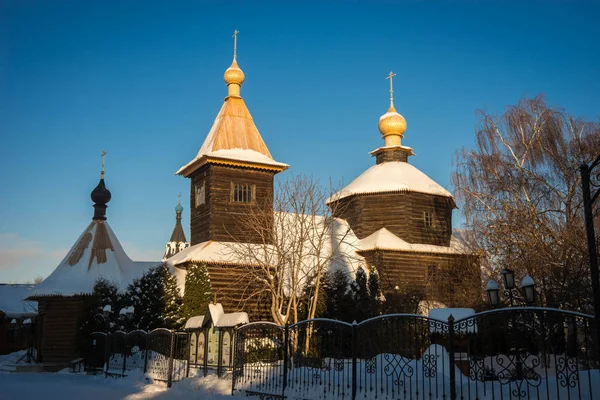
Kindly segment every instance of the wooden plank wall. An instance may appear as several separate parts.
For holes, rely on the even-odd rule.
[[[364,195],[356,195],[342,199],[339,207],[334,207],[336,216],[347,220],[357,237],[361,239],[366,237],[384,227],[397,236],[410,243],[430,244],[444,246],[449,246],[452,229],[452,204],[450,199],[446,197],[412,192],[399,192],[397,193],[383,193]],[[434,214],[434,227],[426,227],[423,216],[424,210]]]
[[[210,240],[219,241],[236,241],[250,243],[261,243],[262,239],[253,231],[239,221],[244,221],[244,216],[254,207],[262,208],[266,206],[272,207],[273,197],[273,182],[274,172],[217,165],[205,165],[191,176],[190,204],[191,208],[190,216],[191,246]],[[255,204],[232,202],[230,196],[232,183],[255,185]],[[203,181],[205,185],[205,204],[195,208],[195,187],[202,185]]]

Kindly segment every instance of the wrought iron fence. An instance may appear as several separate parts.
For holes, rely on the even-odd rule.
[[[166,329],[160,328],[148,333],[140,330],[129,332],[118,331],[114,333],[93,332],[91,336],[86,351],[85,363],[87,372],[103,373],[109,376],[125,376],[137,373],[145,374],[155,380],[167,382],[169,388],[173,382],[177,382],[188,375],[188,347],[189,337],[187,332],[177,332]]]
[[[245,325],[236,331],[232,390],[268,398],[433,399],[585,399],[600,398],[600,359],[595,336],[596,323],[592,316],[562,310],[530,307],[494,310],[477,314],[464,319],[443,321],[417,315],[400,314],[379,316],[354,325],[334,320],[315,319],[284,327],[262,322]]]

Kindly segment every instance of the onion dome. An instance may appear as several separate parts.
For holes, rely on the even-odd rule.
[[[390,135],[395,135],[403,138],[404,133],[406,129],[406,121],[404,117],[397,112],[392,104],[389,109],[387,113],[383,114],[380,118],[378,126],[379,130],[384,138]]]
[[[111,199],[111,192],[106,188],[105,183],[103,178],[101,178],[98,184],[91,193],[91,199],[94,203],[99,204],[104,204],[108,203]]]
[[[178,203],[175,208],[175,210],[177,213],[181,213],[183,210],[183,206],[179,203]]]
[[[224,80],[227,85],[235,84],[240,86],[244,83],[245,76],[243,72],[238,65],[235,59],[234,59],[230,67],[225,71],[224,76]]]

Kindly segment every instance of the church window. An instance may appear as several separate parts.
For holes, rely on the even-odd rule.
[[[198,207],[203,204],[205,204],[205,184],[203,181],[202,184],[196,186],[195,206]]]
[[[232,202],[250,203],[254,200],[255,190],[255,185],[231,183],[231,193],[230,197]]]
[[[423,216],[425,227],[432,228],[434,225],[434,215],[432,212],[424,211],[423,214]]]

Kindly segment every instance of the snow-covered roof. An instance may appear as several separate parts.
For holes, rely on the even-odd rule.
[[[128,257],[107,221],[93,220],[86,229],[56,269],[42,282],[31,291],[30,297],[49,296],[71,296],[92,293],[95,282],[100,278],[104,278],[118,286],[120,290],[125,290],[134,279],[139,278],[150,268],[159,265],[161,262],[135,262]]]
[[[190,318],[186,321],[184,328],[185,329],[197,329],[202,327],[203,325],[204,320],[204,316],[194,316]]]
[[[431,253],[454,254],[463,254],[467,253],[466,249],[462,246],[460,242],[452,237],[448,247],[428,244],[421,244],[409,243],[400,238],[385,228],[382,228],[358,242],[357,246],[359,251],[380,250],[384,250],[410,252]]]
[[[37,303],[25,300],[31,293],[35,286],[31,284],[0,284],[0,315],[4,315],[9,318],[18,318],[37,314]]]
[[[343,189],[329,198],[328,203],[350,196],[358,194],[367,194],[391,192],[416,192],[453,198],[452,194],[415,167],[406,162],[392,161],[378,164],[371,167]]]
[[[223,307],[221,303],[214,304],[209,304],[208,308],[211,316],[211,318],[215,327],[232,327],[243,324],[249,323],[248,313],[244,312],[225,313]]]
[[[253,260],[251,256],[257,256],[264,252],[268,252],[273,253],[273,249],[269,246],[265,246],[242,243],[214,241],[207,241],[192,246],[183,250],[171,257],[166,261],[169,265],[174,266],[189,262],[218,264],[231,265],[256,265],[259,260]],[[253,249],[248,248],[248,246],[253,247]]]
[[[210,319],[215,327],[221,328],[232,327],[249,323],[248,313],[244,312],[225,313],[221,303],[217,303],[215,304],[209,304],[208,307],[210,315]],[[195,316],[190,318],[189,318],[185,325],[185,329],[195,329],[202,328],[204,324],[208,321],[204,316]]]
[[[257,128],[243,99],[238,97],[227,97],[212,126],[203,144],[194,159],[179,169],[176,174],[188,176],[207,161],[217,162],[222,161],[240,161],[277,170],[282,170],[289,168],[287,164],[276,162],[272,157]]]

